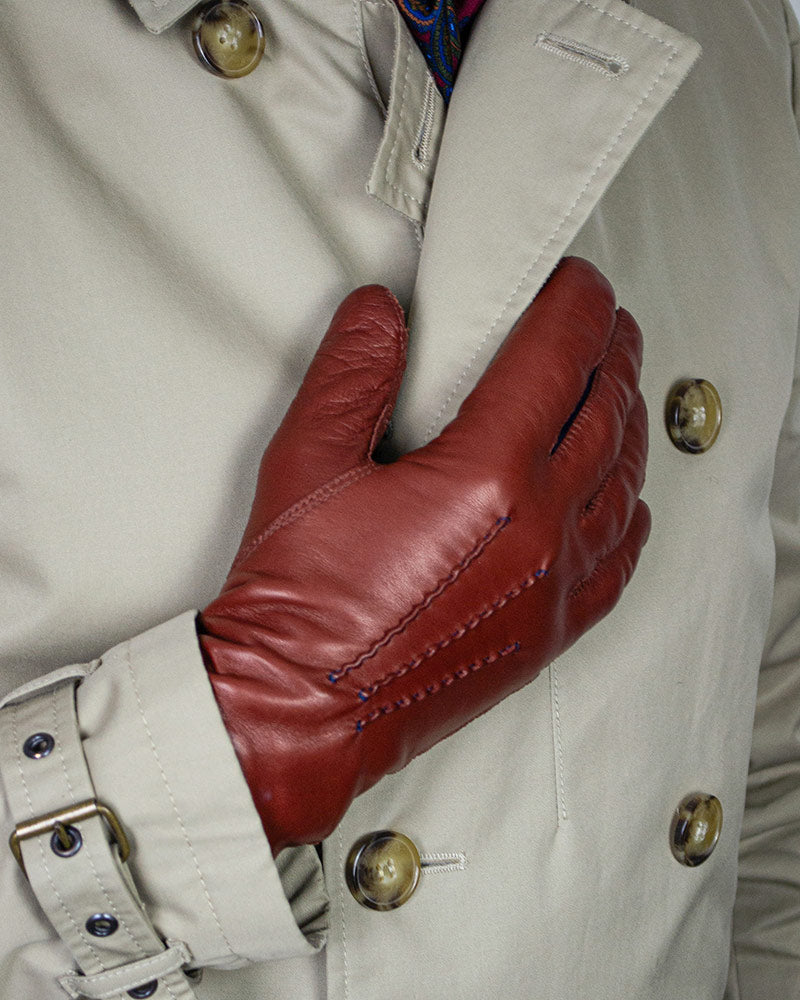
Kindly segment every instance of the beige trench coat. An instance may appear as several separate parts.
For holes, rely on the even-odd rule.
[[[190,49],[186,1],[6,0],[0,25],[2,220],[0,450],[2,691],[42,678],[43,690],[0,711],[0,827],[6,837],[17,823],[92,794],[114,811],[132,843],[128,870],[155,931],[155,951],[125,917],[105,961],[84,922],[98,910],[120,915],[125,887],[99,818],[80,823],[89,845],[71,861],[55,858],[44,835],[23,843],[30,883],[8,851],[0,852],[0,999],[53,1000],[68,995],[57,977],[138,960],[155,975],[106,980],[105,997],[161,973],[156,998],[193,995],[204,1000],[430,1000],[434,998],[780,1000],[800,996],[800,403],[793,394],[800,296],[800,164],[797,24],[781,0],[489,0],[476,25],[447,116],[391,0],[252,0],[267,29],[267,56],[251,76],[228,82],[203,71]],[[589,257],[605,272],[645,333],[643,386],[652,420],[646,494],[655,527],[637,573],[616,611],[531,685],[358,800],[324,848],[324,876],[313,848],[284,852],[274,865],[209,689],[194,639],[193,616],[220,588],[246,518],[260,453],[292,395],[337,302],[357,284],[385,282],[411,311],[412,355],[395,438],[406,449],[442,427],[557,260],[568,250]],[[425,865],[416,894],[392,913],[361,908],[344,885],[345,854],[361,834],[389,827],[413,839]],[[689,456],[672,446],[661,417],[670,385],[690,376],[713,381],[724,406],[721,436],[706,454]],[[669,829],[678,801],[696,790],[719,797],[725,816],[717,849],[701,867],[681,866],[670,852]],[[39,729],[55,736],[55,751],[39,762],[19,753],[24,738]],[[205,969],[200,984],[166,968],[160,938],[185,965]],[[74,676],[78,676],[77,734],[70,716]]]

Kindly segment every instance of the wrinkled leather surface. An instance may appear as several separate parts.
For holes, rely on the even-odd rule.
[[[402,376],[407,337],[402,310],[386,288],[359,288],[339,308],[299,391],[262,461],[252,512],[241,546],[221,595],[200,616],[198,628],[214,691],[273,850],[321,840],[332,831],[355,796],[520,688],[613,608],[631,575],[649,530],[649,510],[638,497],[643,483],[647,448],[646,411],[638,387],[642,337],[631,315],[616,307],[612,288],[590,263],[576,258],[564,260],[519,322],[454,421],[434,441],[387,466],[370,458],[386,427]]]

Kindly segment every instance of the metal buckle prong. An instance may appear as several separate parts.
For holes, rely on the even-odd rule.
[[[69,850],[72,845],[72,839],[67,828],[63,822],[59,821],[59,822],[54,823],[54,829],[61,847],[65,851]]]
[[[111,809],[93,798],[52,812],[31,820],[18,824],[9,839],[9,846],[22,871],[26,873],[20,845],[22,841],[40,836],[46,833],[55,832],[61,844],[66,848],[70,845],[70,838],[66,827],[98,815],[105,821],[119,849],[120,861],[125,862],[130,854],[130,843],[117,817]]]

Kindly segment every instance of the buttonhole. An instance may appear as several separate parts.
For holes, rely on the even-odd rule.
[[[428,873],[455,871],[463,870],[466,868],[467,860],[464,852],[445,853],[420,853],[420,867]]]
[[[436,95],[435,84],[430,77],[427,82],[420,122],[418,129],[414,152],[414,158],[418,166],[423,167],[428,163],[430,156],[436,104],[435,103]]]
[[[629,70],[629,64],[620,56],[605,53],[576,40],[549,33],[544,33],[537,36],[535,45],[562,58],[578,63],[598,71],[609,78],[617,78]]]

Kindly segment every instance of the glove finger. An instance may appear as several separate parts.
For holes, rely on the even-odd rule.
[[[442,432],[441,438],[461,437],[487,449],[494,461],[504,453],[516,459],[533,451],[531,438],[544,458],[550,453],[563,427],[577,407],[592,374],[607,349],[615,324],[615,298],[610,284],[592,264],[579,258],[565,258],[521,317],[480,380],[463,403],[455,420]]]
[[[608,614],[616,604],[635,569],[641,552],[649,535],[651,523],[650,511],[645,502],[638,500],[628,528],[619,546],[599,561],[590,575],[573,590],[570,596],[570,613],[574,620],[580,623],[580,627],[575,634],[582,634]]]
[[[622,447],[616,462],[603,478],[598,489],[587,503],[581,518],[580,529],[586,541],[586,551],[598,553],[608,552],[616,546],[625,533],[635,510],[638,498],[644,483],[647,451],[647,414],[643,398],[638,393],[625,428]]]
[[[613,335],[607,352],[594,373],[591,386],[582,405],[572,418],[552,457],[551,472],[562,479],[566,487],[580,493],[599,485],[611,464],[622,448],[630,409],[639,397],[638,385],[642,356],[642,340],[640,331],[632,316],[623,309],[619,309]],[[645,462],[646,446],[640,460]]]
[[[262,460],[252,513],[243,542],[243,547],[277,516],[302,497],[362,463],[366,462],[389,422],[405,366],[407,335],[403,311],[391,291],[381,286],[366,286],[352,292],[339,306],[297,393]]]

